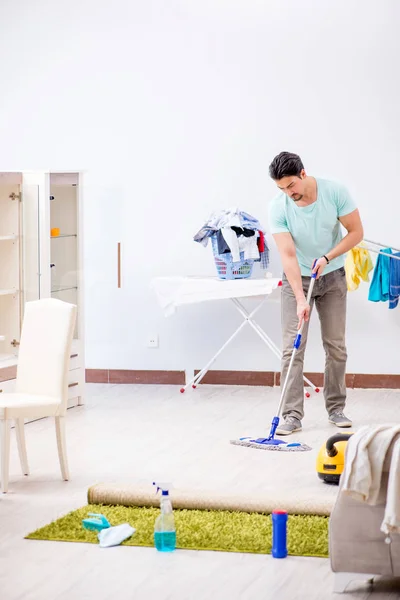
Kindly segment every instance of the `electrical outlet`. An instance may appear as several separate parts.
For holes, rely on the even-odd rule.
[[[150,348],[158,348],[159,344],[159,340],[158,335],[159,334],[149,335],[147,342],[147,346]]]

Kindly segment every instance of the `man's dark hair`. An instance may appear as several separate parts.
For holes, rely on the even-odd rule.
[[[269,173],[272,179],[276,181],[288,176],[298,176],[299,178],[301,172],[304,168],[301,158],[297,155],[293,153],[286,152],[282,152],[275,157],[269,167]]]

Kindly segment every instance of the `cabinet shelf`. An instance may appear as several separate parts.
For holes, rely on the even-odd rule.
[[[76,286],[63,286],[65,287],[61,287],[53,288],[51,291],[52,294],[55,294],[71,290],[76,290],[79,288]]]
[[[68,238],[77,237],[77,234],[61,234],[57,236],[51,236],[52,241],[53,240],[61,238]]]
[[[0,359],[1,367],[9,366],[13,366],[16,362],[16,358],[14,354],[8,353],[0,353]]]
[[[5,296],[18,294],[17,293],[20,291],[15,288],[7,289],[1,289],[0,287],[0,296]]]
[[[12,235],[0,235],[0,241],[15,240],[19,237],[18,236],[14,234],[10,234]]]

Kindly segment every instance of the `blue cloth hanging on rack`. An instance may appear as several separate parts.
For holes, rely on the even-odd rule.
[[[393,308],[397,307],[400,296],[400,252],[398,252],[393,254],[393,256],[399,257],[399,261],[395,258],[390,259],[390,273],[389,304],[389,308],[393,309]]]
[[[390,276],[390,258],[381,253],[392,254],[391,248],[385,248],[378,255],[369,291],[368,300],[375,302],[384,302],[389,300]]]
[[[393,309],[397,307],[400,296],[400,261],[389,256],[400,256],[400,253],[393,253],[389,247],[381,250],[377,259],[372,280],[369,291],[368,299],[373,302],[384,302],[389,301],[389,309]]]

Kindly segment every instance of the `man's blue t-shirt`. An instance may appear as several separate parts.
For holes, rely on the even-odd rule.
[[[295,201],[282,192],[272,201],[269,210],[269,218],[270,230],[272,234],[288,232],[292,235],[296,248],[297,257],[302,276],[310,276],[313,261],[328,253],[341,241],[342,237],[341,225],[338,218],[349,214],[357,208],[347,189],[342,184],[319,178],[315,178],[317,185],[317,199],[313,204],[303,207],[297,206]],[[345,256],[343,255],[330,261],[324,270],[324,275],[344,266]]]

